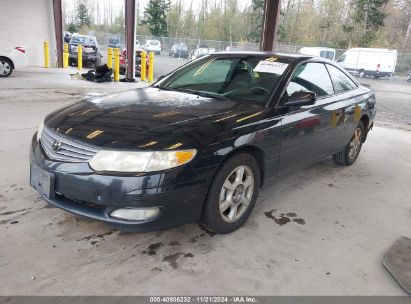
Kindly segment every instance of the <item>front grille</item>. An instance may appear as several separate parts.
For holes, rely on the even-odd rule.
[[[48,158],[52,160],[66,162],[87,162],[99,151],[98,147],[90,145],[71,139],[56,132],[46,127],[45,126],[40,139],[41,145]],[[56,142],[60,142],[59,149],[53,149],[53,144]]]

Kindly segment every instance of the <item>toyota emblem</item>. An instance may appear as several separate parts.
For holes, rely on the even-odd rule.
[[[52,149],[55,151],[57,151],[61,149],[61,142],[57,140],[55,141],[54,141],[52,145]]]

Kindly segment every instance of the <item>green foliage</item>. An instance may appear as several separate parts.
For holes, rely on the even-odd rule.
[[[170,8],[170,0],[150,0],[144,12],[144,19],[141,23],[148,25],[150,31],[153,36],[167,36],[168,34],[167,18],[167,14]]]
[[[252,0],[251,11],[251,28],[252,28],[248,36],[250,40],[255,42],[259,42],[261,35],[264,16],[264,0]],[[284,35],[285,27],[281,27],[283,28],[281,30]]]
[[[74,33],[78,31],[78,30],[75,24],[73,23],[71,23],[66,26],[68,27],[66,27],[68,32]]]
[[[337,48],[366,47],[375,47],[392,48],[405,52],[411,52],[411,37],[406,37],[407,29],[411,21],[411,0],[281,0],[280,22],[278,28],[278,43],[303,46],[325,46]],[[172,38],[192,38],[192,47],[204,40],[228,41],[237,42],[259,42],[262,28],[265,0],[171,0],[149,0],[144,12],[143,20],[139,22],[137,29],[138,35],[168,36]],[[110,4],[104,5],[102,0],[73,0],[75,4],[65,8],[65,28],[73,32],[89,33],[90,31],[103,33],[124,34],[124,10]],[[292,47],[289,51],[296,51],[299,47]],[[222,49],[230,43],[221,43]]]
[[[384,10],[389,0],[355,0],[354,9],[354,20],[358,28],[363,30],[358,32],[359,34],[357,42],[359,46],[366,47],[370,46],[376,38],[377,31],[384,25],[384,20],[387,15]]]
[[[79,27],[88,26],[90,25],[90,17],[88,11],[88,10],[85,4],[79,4],[79,6],[77,8],[77,24]]]

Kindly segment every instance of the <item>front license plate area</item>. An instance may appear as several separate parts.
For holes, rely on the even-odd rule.
[[[30,183],[41,195],[46,197],[47,198],[53,198],[54,196],[54,190],[55,178],[54,174],[51,173],[44,170],[37,166],[31,166],[30,171]]]

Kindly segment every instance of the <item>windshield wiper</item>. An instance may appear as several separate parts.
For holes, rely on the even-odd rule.
[[[223,100],[227,100],[230,99],[226,97],[217,93],[210,92],[204,91],[199,91],[188,89],[181,88],[184,86],[174,87],[165,87],[158,85],[155,86],[152,87],[154,87],[162,90],[173,91],[188,93],[197,95],[203,97],[209,97],[218,99]]]
[[[224,96],[217,93],[205,91],[200,91],[188,89],[183,89],[179,87],[174,89],[176,89],[176,91],[179,91],[194,94],[203,97],[209,97],[224,100],[228,100],[228,98]]]

